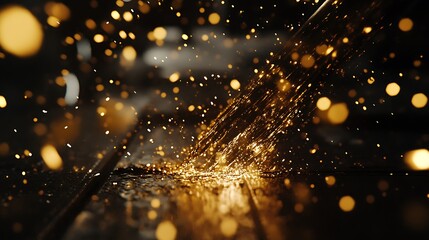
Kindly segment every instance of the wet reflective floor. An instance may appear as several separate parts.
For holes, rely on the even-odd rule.
[[[215,175],[183,176],[163,174],[134,166],[126,168],[116,169],[98,193],[92,196],[91,200],[77,217],[63,239],[196,239],[385,239],[389,237],[396,239],[414,239],[429,235],[429,198],[426,180],[427,173],[381,172],[317,173],[256,176],[247,175],[237,176],[219,174]]]

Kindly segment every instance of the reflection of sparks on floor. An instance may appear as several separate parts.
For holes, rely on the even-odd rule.
[[[218,239],[234,237],[248,239],[264,239],[272,234],[267,234],[264,223],[274,226],[269,229],[280,237],[280,229],[276,229],[273,219],[261,217],[259,212],[261,208],[257,194],[260,189],[264,189],[268,183],[261,177],[249,174],[245,175],[234,175],[221,173],[200,175],[175,175],[155,174],[135,175],[126,172],[118,175],[114,175],[108,183],[103,187],[102,191],[92,203],[94,209],[102,209],[109,212],[103,214],[104,221],[95,221],[94,225],[104,222],[104,226],[96,226],[103,228],[102,233],[108,235],[111,230],[108,224],[123,225],[117,228],[132,228],[139,231],[132,233],[124,233],[126,237],[133,237],[137,234],[142,237],[164,239],[185,239],[189,237],[193,239]],[[77,219],[71,231],[84,231],[85,227],[91,226],[90,221],[95,216],[85,211]],[[122,209],[105,209],[110,205],[118,205],[118,202]],[[111,214],[117,215],[119,219],[108,219]],[[277,202],[271,195],[269,202]],[[111,195],[116,193],[121,197],[120,199]],[[78,236],[69,236],[69,240]],[[140,168],[136,171],[145,171]]]

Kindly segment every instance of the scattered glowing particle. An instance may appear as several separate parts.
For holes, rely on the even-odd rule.
[[[170,221],[166,220],[167,221],[163,221],[158,224],[155,234],[157,239],[160,240],[171,240],[175,239],[177,234],[177,230],[174,224]]]
[[[195,110],[195,106],[193,105],[189,105],[188,107],[188,111],[192,112],[193,111]]]
[[[7,102],[5,97],[1,95],[0,96],[0,108],[5,108],[7,106]]]
[[[404,18],[399,21],[398,26],[401,31],[406,32],[410,31],[413,27],[413,21],[409,18]]]
[[[328,111],[327,117],[328,115],[328,120],[333,124],[340,124],[344,122],[347,118],[349,113],[349,111],[346,104],[344,103],[339,103],[332,105]]]
[[[398,95],[400,91],[400,87],[397,83],[393,82],[387,85],[385,90],[388,95],[390,96],[394,96]]]
[[[51,26],[56,28],[60,26],[60,20],[57,18],[53,16],[49,16],[47,19],[47,23]]]
[[[316,104],[317,108],[318,108],[322,111],[328,110],[331,105],[331,100],[329,98],[325,97],[320,97],[322,98],[319,98]]]
[[[100,92],[104,90],[104,85],[100,84],[97,84],[96,87],[96,91]]]
[[[44,7],[45,12],[48,16],[52,16],[59,20],[59,21],[63,21],[69,19],[70,15],[70,11],[68,7],[64,4],[59,2],[47,2]]]
[[[299,54],[297,52],[293,52],[291,55],[291,59],[295,61],[297,61],[299,58]]]
[[[95,34],[97,35],[94,35],[93,39],[96,43],[100,43],[104,41],[104,36],[100,34]]]
[[[150,205],[151,203],[151,207],[155,208],[159,208],[161,205],[161,201],[159,199],[155,198],[153,200],[152,198]]]
[[[294,208],[295,212],[300,213],[302,213],[304,210],[304,205],[301,203],[296,203],[294,206]]]
[[[371,76],[372,77],[368,78],[367,82],[369,83],[367,84],[373,84],[375,82],[375,78]]]
[[[124,2],[119,0],[117,2],[116,0],[116,5],[119,7],[123,7],[124,6]]]
[[[422,63],[420,60],[414,60],[413,62],[413,66],[416,67],[420,67]]]
[[[318,53],[320,55],[326,55],[326,54],[328,47],[326,44],[323,44],[316,47],[316,53]]]
[[[230,85],[232,89],[236,90],[240,89],[241,85],[239,81],[237,79],[233,79],[230,81]]]
[[[149,210],[147,214],[148,218],[151,220],[152,220],[156,219],[158,215],[156,211],[154,210]]]
[[[178,87],[174,87],[172,91],[174,92],[172,93],[178,94],[180,92],[180,88]]]
[[[368,34],[372,31],[372,27],[368,26],[366,27],[364,27],[363,31],[364,33]]]
[[[220,224],[220,229],[222,234],[226,237],[233,237],[236,233],[238,228],[238,224],[236,220],[230,217],[227,217],[223,218]]]
[[[10,148],[8,143],[4,142],[0,142],[0,156],[5,156],[9,154],[9,152]]]
[[[182,39],[184,40],[188,40],[189,39],[188,35],[184,34],[182,34]]]
[[[421,108],[425,107],[428,101],[428,99],[426,95],[422,93],[416,93],[418,94],[414,94],[411,100],[412,105],[416,108]]]
[[[96,111],[97,111],[97,112],[100,116],[104,116],[106,114],[107,110],[107,109],[101,106],[99,107],[98,107]]]
[[[291,85],[289,81],[285,79],[280,79],[277,83],[277,87],[279,91],[284,92],[288,91],[291,87]]]
[[[74,42],[75,41],[74,38],[73,38],[69,36],[65,38],[65,42],[69,45],[72,45]]]
[[[350,196],[344,196],[340,199],[339,203],[339,207],[340,207],[342,211],[347,212],[349,212],[353,210],[355,206],[355,200]]]
[[[201,37],[202,40],[204,41],[208,41],[209,40],[209,36],[207,34],[203,34]]]
[[[285,186],[288,188],[289,188],[293,185],[291,185],[291,180],[287,178],[285,178],[284,181]]]
[[[336,181],[336,178],[335,177],[331,175],[332,176],[327,176],[325,177],[325,181],[328,186],[332,186],[335,185]]]
[[[139,1],[139,6],[140,4],[139,8],[140,12],[143,12],[141,13],[146,14],[150,12],[150,6],[147,4],[141,1]]]
[[[120,111],[124,108],[124,104],[122,102],[119,102],[115,103],[115,107],[114,105],[115,110]]]
[[[174,73],[170,75],[169,80],[169,81],[173,83],[178,81],[180,77],[180,76],[179,72],[174,72]]]
[[[91,30],[94,30],[95,29],[97,25],[95,21],[91,19],[87,19],[85,22],[86,27]]]
[[[349,40],[347,37],[344,37],[342,41],[342,42],[346,44],[347,42],[348,44]]]
[[[134,33],[130,32],[129,31],[128,35],[130,39],[135,40],[136,37]]]
[[[123,48],[121,56],[127,61],[131,62],[135,60],[137,56],[137,53],[135,49],[131,46],[127,46]]]
[[[116,20],[120,19],[120,15],[118,11],[115,10],[111,12],[111,17]]]
[[[127,35],[125,31],[121,30],[119,33],[119,36],[123,39],[127,38]]]
[[[105,53],[106,56],[112,56],[113,52],[111,49],[106,49],[104,53]]]
[[[123,13],[123,16],[122,16],[125,21],[129,22],[133,20],[133,16],[131,12],[127,11]]]
[[[219,23],[220,21],[220,15],[217,13],[211,13],[208,18],[208,22],[209,20],[210,24],[215,25]]]
[[[429,170],[429,153],[428,149],[415,149],[417,150],[408,151],[404,156],[405,161],[406,163],[411,169],[416,170]]]
[[[41,156],[44,162],[49,169],[54,170],[59,170],[62,168],[63,164],[62,158],[61,157],[55,147],[49,144],[45,145],[44,145],[41,150]]]
[[[10,6],[0,10],[0,47],[6,51],[18,57],[28,57],[34,55],[39,51],[43,41],[43,30],[41,25],[35,16],[31,12],[24,8],[19,6]]]
[[[166,38],[167,34],[167,32],[165,28],[161,27],[156,27],[153,31],[153,35],[156,40],[164,40]]]
[[[313,67],[314,63],[315,65],[315,60],[311,55],[307,54],[305,55],[303,55],[301,59],[301,65],[305,68],[309,68]]]

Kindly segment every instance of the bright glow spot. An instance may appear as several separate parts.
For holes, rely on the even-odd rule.
[[[151,220],[152,220],[156,219],[158,215],[156,211],[154,210],[149,210],[147,214],[148,218]]]
[[[193,111],[195,110],[195,106],[194,105],[190,105],[189,107],[188,105],[188,111],[192,112]]]
[[[345,103],[339,103],[331,106],[332,107],[328,110],[328,114],[327,114],[329,121],[333,124],[340,124],[344,122],[347,118],[349,113],[347,106]]]
[[[136,50],[131,46],[126,46],[122,51],[122,55],[125,60],[130,62],[134,61],[137,56]]]
[[[342,42],[344,43],[348,43],[349,41],[350,40],[346,37],[344,38],[343,38]]]
[[[174,72],[176,73],[171,74],[169,78],[169,81],[173,83],[178,81],[180,77],[180,76],[179,72]]]
[[[311,55],[307,54],[305,55],[303,55],[301,59],[301,65],[305,68],[309,68],[313,67],[314,63],[315,65],[315,60]]]
[[[320,97],[322,98],[319,98],[316,105],[318,109],[319,108],[322,111],[328,110],[331,105],[331,102],[329,98],[325,97]]]
[[[336,182],[336,178],[333,176],[326,176],[325,179],[326,184],[329,186],[333,186]]]
[[[91,19],[87,19],[85,22],[86,27],[89,29],[94,30],[96,27],[97,26],[95,21]]]
[[[47,19],[47,23],[51,26],[56,28],[60,26],[60,20],[57,18],[53,16],[49,16]]]
[[[393,82],[387,85],[385,90],[388,95],[390,96],[394,96],[398,95],[400,91],[400,87],[397,83]]]
[[[93,39],[96,43],[100,43],[104,41],[104,36],[100,34],[95,34],[97,35],[94,35]]]
[[[64,99],[66,104],[70,106],[76,104],[78,100],[79,96],[80,87],[79,82],[75,74],[70,73],[65,76],[64,77],[66,84],[66,93]]]
[[[369,27],[364,27],[363,32],[367,34],[368,34],[372,31],[372,27],[368,26]]]
[[[413,27],[413,21],[409,18],[404,18],[399,21],[398,26],[401,31],[406,32],[410,31]]]
[[[297,52],[293,52],[291,55],[291,59],[295,61],[297,61],[299,58],[299,54]]]
[[[210,24],[215,25],[219,23],[220,21],[220,15],[217,13],[211,13],[208,18],[208,22],[209,20]]]
[[[207,34],[203,34],[201,37],[202,40],[204,41],[208,41],[209,37]]]
[[[429,170],[429,151],[426,149],[416,149],[418,150],[414,150],[407,152],[404,156],[404,158],[406,163],[411,169],[416,170]]]
[[[63,164],[62,158],[61,157],[55,147],[49,144],[45,145],[44,145],[41,150],[41,156],[44,162],[49,169],[54,170],[59,170],[62,168]]]
[[[328,55],[335,49],[331,46],[329,46],[325,44],[323,44],[316,47],[316,52],[320,55]]]
[[[151,207],[155,208],[159,208],[161,205],[161,201],[159,199],[155,198],[156,199],[152,199],[150,205],[151,203]]]
[[[166,38],[167,34],[167,32],[165,28],[161,27],[156,27],[153,31],[153,35],[156,40],[164,40]]]
[[[101,106],[97,108],[97,113],[101,116],[103,117],[106,113],[107,111],[107,109]]]
[[[43,39],[43,30],[41,25],[35,16],[25,8],[16,5],[3,8],[0,12],[0,47],[12,54],[19,57],[28,57],[37,53],[42,45]]]
[[[0,96],[0,108],[5,108],[7,106],[7,102],[5,97],[1,95]]]
[[[178,94],[180,92],[180,88],[179,87],[175,87],[172,89],[173,93]]]
[[[127,38],[127,33],[124,31],[122,29],[119,33],[119,36],[123,39]]]
[[[240,89],[241,85],[239,81],[237,79],[233,79],[230,81],[230,85],[232,89],[236,90]]]
[[[120,17],[120,15],[118,11],[115,10],[111,12],[111,17],[116,20],[118,20]]]
[[[416,93],[418,94],[414,94],[411,101],[413,106],[416,108],[421,108],[425,107],[428,101],[428,99],[426,95],[422,93]]]
[[[291,87],[291,86],[290,82],[285,79],[280,79],[277,83],[277,87],[279,91],[284,92],[288,91]]]
[[[188,35],[184,34],[182,34],[182,39],[184,40],[188,40],[189,39]]]
[[[46,3],[44,8],[45,12],[48,16],[52,16],[59,20],[59,21],[63,21],[69,19],[70,15],[70,11],[68,7],[65,4],[57,2],[49,2],[47,3]]]
[[[177,234],[177,230],[174,224],[170,221],[166,220],[167,221],[162,221],[157,227],[155,235],[158,240],[171,240],[175,239]]]
[[[133,20],[133,16],[131,12],[127,11],[123,13],[123,19],[128,22],[132,21]]]
[[[339,207],[345,212],[349,212],[353,210],[355,206],[355,200],[350,196],[344,196],[340,199],[339,203]]]
[[[220,225],[220,229],[222,233],[225,237],[231,237],[235,235],[237,231],[238,227],[238,224],[236,220],[230,217],[226,217],[221,221]]]

